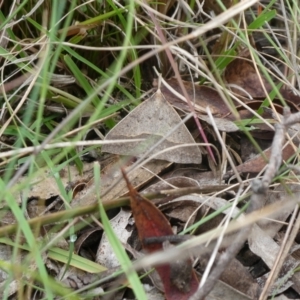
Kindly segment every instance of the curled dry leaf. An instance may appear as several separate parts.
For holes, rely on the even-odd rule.
[[[156,208],[154,204],[140,195],[133,187],[130,183],[124,171],[122,170],[123,175],[129,190],[131,207],[138,233],[140,239],[144,250],[151,252],[159,251],[164,249],[164,245],[160,242],[148,244],[149,243],[144,243],[145,239],[149,238],[174,235],[172,229],[168,221],[162,213]],[[198,287],[198,281],[195,273],[192,267],[192,263],[190,259],[185,259],[182,261],[177,260],[173,266],[172,264],[166,265],[162,265],[155,267],[163,283],[166,297],[166,299],[174,300],[181,299],[189,299],[190,296],[194,294]],[[181,262],[182,268],[188,272],[176,272]],[[186,266],[190,266],[187,269]]]
[[[241,53],[240,57],[236,58],[231,62],[227,65],[224,75],[225,79],[228,84],[231,84],[231,88],[237,95],[249,97],[249,95],[253,98],[264,98],[267,96],[263,88],[263,85],[267,93],[270,93],[273,89],[271,85],[262,74],[258,75],[250,56],[248,51]],[[299,95],[296,95],[290,90],[283,87],[279,90],[282,96],[290,107],[295,111],[299,111],[300,99]],[[233,86],[232,85],[236,85],[237,88]],[[282,103],[279,101],[280,105]]]
[[[134,139],[141,138],[146,140],[143,142],[137,142],[108,144],[103,146],[102,151],[116,154],[142,157],[152,147],[163,138],[165,139],[151,151],[152,152],[147,154],[147,158],[170,147],[179,146],[186,144],[195,144],[188,147],[181,147],[156,155],[154,159],[159,159],[179,163],[191,163],[200,164],[202,160],[201,153],[192,136],[183,123],[172,133],[168,135],[182,121],[178,114],[174,109],[164,98],[159,89],[152,97],[145,101],[137,107],[113,128],[107,135],[105,139],[109,141],[123,139]]]
[[[103,233],[97,252],[96,257],[96,262],[104,266],[109,269],[119,266],[119,262],[116,257],[112,248],[108,240],[106,233]],[[128,239],[131,235],[132,232],[127,230],[128,221],[131,216],[131,212],[127,210],[122,209],[110,222],[113,229],[116,235],[120,241],[124,244],[126,244]]]
[[[100,236],[102,232],[102,228],[98,227],[93,227],[95,228],[90,228],[81,233],[77,239],[75,243],[75,253],[78,254],[79,254],[82,247],[84,247],[85,244],[91,244],[95,242],[93,241],[98,241],[99,243],[99,236]]]

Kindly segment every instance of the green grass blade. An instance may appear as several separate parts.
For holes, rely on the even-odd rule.
[[[104,208],[100,199],[99,201],[99,207],[102,223],[109,242],[123,270],[128,270],[132,264],[123,246],[115,234],[110,224],[109,220],[107,216]],[[127,272],[126,274],[131,287],[137,299],[142,300],[147,298],[144,290],[140,280],[135,270],[131,272]],[[100,176],[99,178],[100,170],[99,165],[95,164],[94,175],[95,173],[95,182],[96,186],[100,186]],[[99,192],[97,189],[98,199],[100,198]]]
[[[64,58],[64,60],[77,81],[84,90],[85,91],[87,95],[89,95],[93,94],[94,90],[85,77],[82,72],[77,66],[69,55],[65,55]],[[95,106],[96,106],[102,101],[97,97],[99,96],[95,95],[92,101]]]

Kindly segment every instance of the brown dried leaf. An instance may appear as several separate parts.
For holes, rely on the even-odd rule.
[[[200,164],[202,160],[201,153],[189,131],[184,124],[181,124],[178,129],[168,136],[166,136],[171,130],[181,122],[179,115],[174,109],[164,98],[160,90],[158,90],[155,95],[145,101],[133,110],[108,133],[105,139],[109,141],[123,139],[136,139],[138,138],[147,139],[143,142],[137,142],[108,144],[103,146],[101,151],[117,154],[141,157],[154,145],[160,140],[165,137],[164,141],[154,148],[148,156],[148,157],[170,147],[188,144],[196,144],[192,146],[181,148],[181,147],[156,155],[155,158],[172,162],[181,163],[191,163]]]
[[[257,225],[253,223],[253,227],[250,235],[248,239],[249,246],[252,252],[259,256],[266,264],[271,270],[274,264],[278,253],[280,249],[280,246],[265,232]],[[295,274],[293,271],[300,263],[290,255],[288,255],[284,264],[280,272],[278,279],[275,284],[275,289],[277,289],[288,281],[292,281],[294,283],[293,287],[299,294],[300,290],[300,274],[296,272]],[[290,285],[284,285],[287,287]]]
[[[173,235],[172,229],[168,221],[162,213],[156,208],[154,204],[140,195],[132,186],[126,176],[125,172],[123,170],[123,175],[128,187],[131,200],[130,201],[133,215],[138,232],[139,238],[142,242],[143,248],[149,252],[153,252],[164,249],[164,245],[160,243],[145,244],[144,240],[148,238]],[[189,259],[175,261],[168,265],[160,265],[155,268],[161,278],[164,288],[166,299],[175,300],[180,300],[189,299],[190,296],[194,294],[198,287],[198,281],[195,273],[192,267],[192,261]]]
[[[194,105],[195,110],[198,112],[206,113],[205,108],[209,107],[213,115],[222,116],[220,117],[227,115],[230,111],[216,90],[212,88],[205,86],[196,85],[191,82],[183,81],[186,90],[191,100]],[[170,88],[166,85],[162,85],[161,89],[167,101],[173,106],[181,110],[190,111],[190,109],[186,101],[182,100],[174,94]],[[182,96],[182,92],[175,77],[170,79],[165,82],[178,93]]]
[[[267,164],[267,161],[259,154],[240,165],[236,167],[237,171],[241,173],[247,173],[256,174],[260,172]],[[286,161],[287,160],[295,153],[293,147],[289,144],[283,148],[282,153],[282,159]],[[267,159],[271,158],[270,157],[271,149],[269,148],[264,151],[263,152]],[[229,174],[229,176],[233,175],[233,171],[231,171],[227,173],[227,177]]]
[[[45,169],[39,173],[39,176],[34,179],[30,184],[30,188],[27,193],[28,198],[48,199],[54,196],[60,195],[59,188],[56,181],[55,174],[50,170]],[[93,175],[93,164],[85,163],[83,171],[83,175],[80,174],[76,166],[69,165],[59,171],[60,180],[64,186],[68,185],[70,181],[73,182],[77,182],[81,180],[88,181]],[[29,179],[25,176],[18,181],[21,185],[23,181],[27,181]],[[21,195],[17,194],[19,195],[15,195],[15,199],[19,199]],[[21,204],[21,198],[20,201]]]
[[[172,202],[168,204],[161,207],[162,211],[170,218],[174,218],[179,220],[184,223],[188,222],[189,220],[189,224],[193,224],[196,216],[196,214],[193,215],[193,214],[199,206],[200,204],[196,202],[192,201],[183,201],[185,200],[181,201]]]
[[[98,227],[93,227],[95,228],[89,228],[82,233],[80,235],[77,239],[75,243],[75,253],[78,254],[79,254],[82,246],[83,248],[85,244],[90,244],[92,240],[93,241],[95,240],[95,236],[98,241],[99,241],[99,237],[102,231],[102,228]]]
[[[267,93],[270,93],[273,89],[272,87],[263,75],[258,76],[248,51],[247,51],[243,53],[242,52],[240,57],[234,59],[226,68],[224,75],[225,79],[227,83],[236,85],[244,90],[248,93],[243,92],[242,90],[234,87],[230,87],[235,93],[239,95],[248,97],[247,93],[249,94],[254,98],[265,98],[266,95],[263,89],[262,84],[263,84]],[[279,90],[282,96],[293,111],[299,111],[300,99],[299,95],[295,95],[291,90],[286,89],[283,87]],[[274,101],[282,106],[281,102],[275,99]]]
[[[258,285],[249,272],[237,259],[233,259],[223,273],[220,278],[221,281],[227,284],[240,292],[245,294],[249,296],[253,299],[256,299],[259,287]],[[211,255],[206,254],[201,256],[201,267],[204,271]],[[220,259],[220,254],[218,254],[216,259]]]
[[[211,292],[210,293],[205,299],[206,300],[223,300],[227,299],[242,300],[253,300],[253,298],[251,298],[248,296],[240,292],[228,285],[221,281],[218,281]]]
[[[111,203],[111,200],[116,199],[123,196],[128,193],[126,183],[123,179],[121,175],[120,168],[120,163],[116,161],[109,165],[102,171],[101,176],[100,187],[101,195],[101,199],[104,204],[107,205]],[[133,184],[135,188],[138,188],[146,183],[150,180],[156,175],[166,168],[170,166],[171,162],[154,160],[145,164],[143,168],[138,168],[130,172],[128,177]],[[85,189],[76,195],[71,204],[72,207],[75,207],[87,205],[91,205],[97,203],[97,200],[94,181],[91,181],[89,186]],[[112,188],[110,187],[115,186]]]
[[[267,96],[264,91],[259,77],[255,69],[252,61],[250,57],[246,54],[242,56],[237,58],[236,58],[231,62],[227,65],[225,72],[225,79],[227,83],[236,85],[242,89],[231,87],[231,89],[237,94],[243,96],[248,96],[247,93],[249,94],[254,98],[263,98]],[[261,76],[262,83],[265,87],[267,92],[272,90],[271,86],[263,76]],[[245,90],[248,93],[243,92],[241,89]]]
[[[299,111],[300,99],[299,95],[295,95],[293,91],[284,89],[285,88],[281,88],[280,92],[285,100],[286,100],[287,104],[292,108],[294,112],[297,111]]]
[[[292,212],[294,208],[290,207],[282,207],[281,211],[277,215],[271,219],[263,219],[257,222],[261,229],[271,237],[274,237],[283,226],[283,224],[287,219]],[[270,205],[279,201],[286,199],[291,193],[297,197],[299,197],[300,191],[298,184],[289,184],[284,185],[280,185],[274,188],[274,190],[269,191],[266,197],[266,201],[264,204],[264,206]]]

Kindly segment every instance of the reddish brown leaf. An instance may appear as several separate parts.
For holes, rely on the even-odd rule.
[[[239,89],[232,87],[232,90],[239,95],[248,97],[247,93],[251,95],[255,99],[267,97],[263,89],[262,84],[263,84],[267,93],[270,93],[273,89],[271,85],[265,78],[263,75],[258,75],[250,56],[248,51],[241,53],[240,57],[236,58],[226,67],[225,74],[225,78],[227,83],[236,85],[248,92],[246,93]],[[284,86],[279,90],[282,96],[293,111],[298,111],[300,103],[300,97],[296,95],[290,90],[284,88]],[[282,103],[278,100],[279,104]]]
[[[133,187],[129,181],[123,169],[122,170],[123,176],[126,182],[129,191],[131,207],[139,237],[142,243],[143,249],[149,252],[153,252],[161,250],[165,248],[161,242],[148,244],[144,243],[144,240],[148,238],[173,235],[172,229],[168,221],[162,213],[158,210],[154,204],[140,195]],[[198,285],[198,281],[195,273],[192,267],[192,263],[190,259],[185,259],[180,261],[178,260],[171,264],[160,265],[155,268],[159,275],[164,286],[166,299],[175,300],[182,300],[187,299],[196,292]]]
[[[266,166],[267,162],[261,155],[258,155],[253,158],[236,167],[237,171],[241,173],[249,173],[256,174],[258,173]],[[295,153],[293,147],[289,144],[283,148],[282,153],[282,159],[286,161],[287,160]],[[262,152],[266,155],[267,160],[268,158],[269,160],[271,151],[270,148],[269,148]],[[234,173],[231,171],[227,173],[229,174]]]
[[[253,98],[262,98],[267,97],[265,93],[262,86],[261,81],[261,79],[263,84],[267,92],[272,90],[271,86],[262,75],[260,80],[252,61],[250,57],[246,52],[242,56],[235,59],[226,67],[225,74],[225,78],[228,83],[236,85],[241,88],[245,90],[247,93],[246,93],[239,89],[233,88],[231,89],[236,93],[243,96],[247,96],[248,92]]]
[[[290,106],[292,110],[292,111],[296,112],[299,111],[300,102],[300,98],[299,95],[295,95],[291,90],[287,90],[283,88],[281,88],[280,92],[287,103],[289,107]],[[296,110],[295,108],[296,106]]]

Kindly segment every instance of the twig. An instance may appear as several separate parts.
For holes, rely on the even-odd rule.
[[[261,206],[270,184],[277,172],[282,162],[282,148],[284,143],[287,124],[291,124],[291,120],[299,119],[291,117],[289,108],[284,108],[284,118],[282,123],[276,125],[275,130],[275,134],[272,142],[270,159],[262,180],[255,179],[252,184],[252,191],[253,193],[250,199],[250,205],[247,210],[248,213],[258,210]],[[248,225],[242,229],[234,241],[221,256],[215,267],[203,286],[189,299],[192,300],[200,300],[205,298],[211,291],[225,269],[240,250],[247,239],[253,225]]]
[[[243,246],[252,228],[252,225],[248,225],[241,230],[238,234],[234,240],[224,253],[222,253],[215,267],[204,284],[189,300],[199,300],[203,299],[208,295],[215,285],[217,281],[226,268],[232,260],[238,253]],[[260,208],[261,199],[260,194],[261,186],[260,182],[255,180],[252,187],[253,193],[250,199],[250,204],[248,208],[246,213],[248,214]]]

